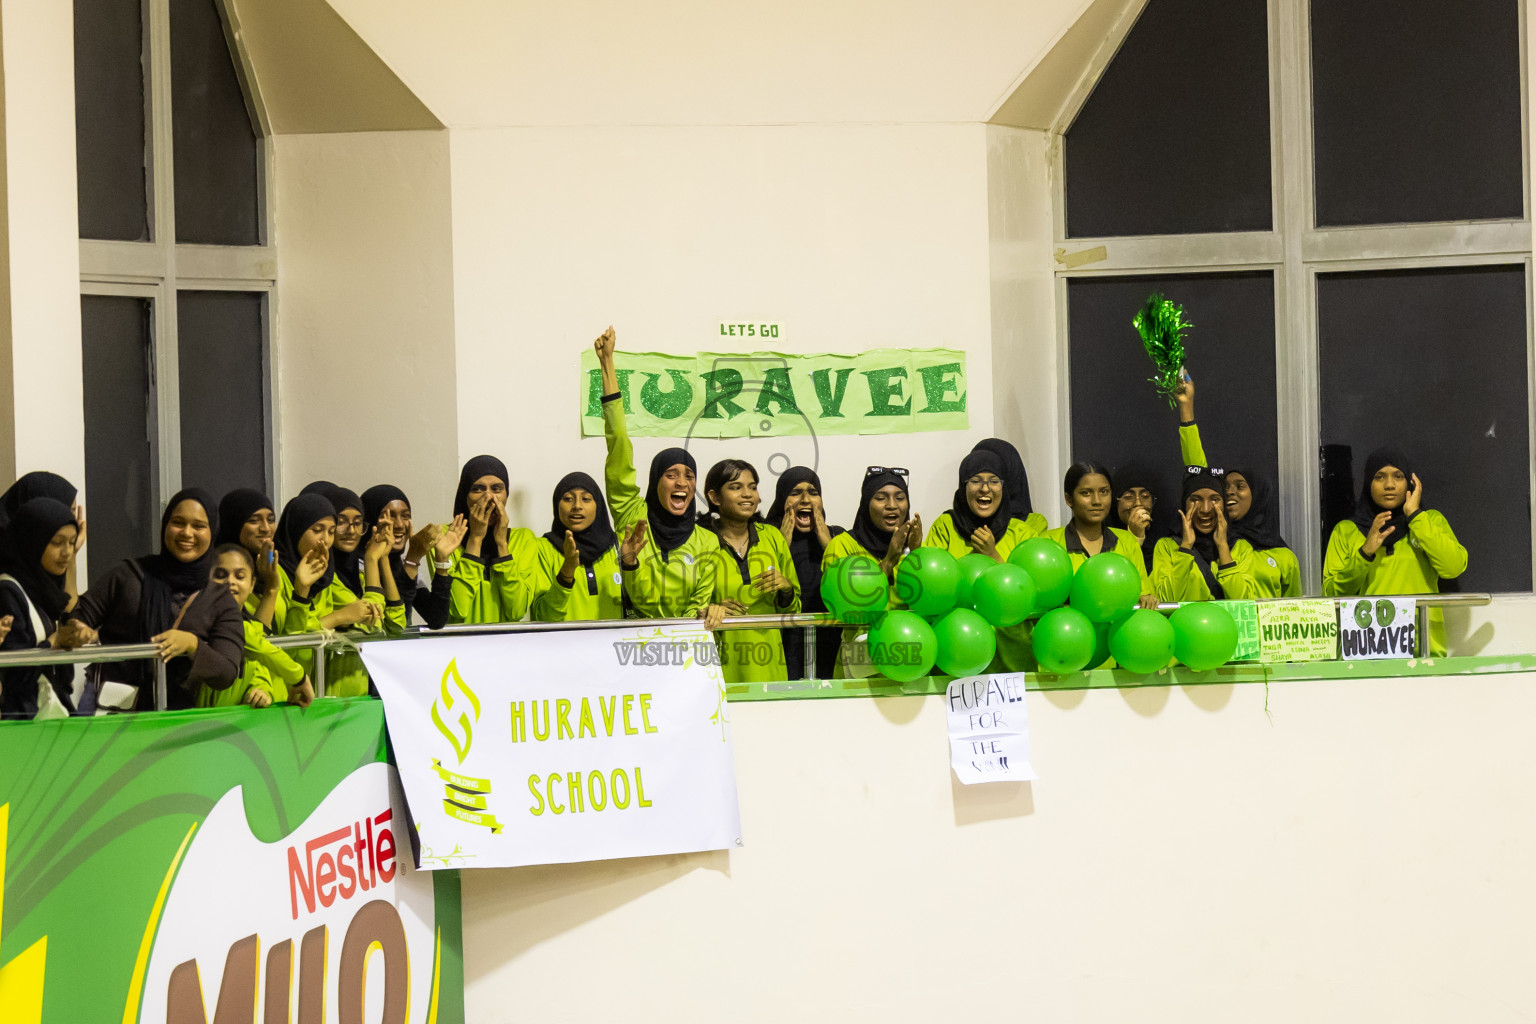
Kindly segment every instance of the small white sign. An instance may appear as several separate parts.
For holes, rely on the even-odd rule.
[[[952,766],[956,775],[963,784],[1033,780],[1037,777],[1031,765],[1025,693],[1025,674],[987,675],[955,679],[948,685],[946,697]]]
[[[1407,659],[1415,657],[1417,649],[1416,602],[1412,599],[1362,598],[1342,604],[1340,619],[1340,653],[1345,660]]]

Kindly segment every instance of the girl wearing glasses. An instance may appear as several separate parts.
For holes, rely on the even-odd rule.
[[[978,447],[965,457],[959,468],[959,481],[951,508],[936,519],[924,542],[925,546],[944,548],[957,558],[973,552],[984,554],[996,562],[1003,562],[1019,543],[1045,532],[1046,520],[1038,513],[1017,514],[1020,509],[1011,478],[1022,472],[1022,463],[1016,468],[1009,468],[1004,459],[993,450]]]

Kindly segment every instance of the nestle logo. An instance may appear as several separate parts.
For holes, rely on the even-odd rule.
[[[301,863],[297,846],[288,847],[288,858],[292,918],[298,920],[300,895],[308,914],[315,913],[317,901],[321,907],[328,908],[339,898],[345,900],[393,879],[397,870],[395,841],[389,825],[393,811],[387,808],[379,814],[310,840],[303,845],[304,857]]]

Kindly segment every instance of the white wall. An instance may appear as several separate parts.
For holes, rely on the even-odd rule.
[[[1029,472],[1033,506],[1057,526],[1067,520],[1061,485],[1065,470],[1060,453],[1062,413],[1055,308],[1055,280],[1051,258],[1054,241],[1050,180],[1050,135],[1046,132],[987,125],[987,151],[990,291],[996,433],[1018,446]]]
[[[280,277],[275,338],[279,431],[279,502],[288,499],[314,478],[330,479],[359,491],[379,482],[394,482],[411,496],[419,518],[441,520],[450,510],[457,469],[453,287],[448,138],[443,131],[278,136],[276,140],[276,236]]]
[[[702,470],[725,455],[748,458],[765,473],[768,456],[781,451],[796,463],[819,462],[832,521],[850,524],[865,465],[896,465],[912,469],[914,506],[930,520],[951,503],[960,458],[992,429],[991,327],[988,284],[986,128],[973,125],[451,130],[460,455],[495,452],[508,462],[513,478],[513,512],[524,525],[547,528],[550,490],[563,474],[578,467],[600,477],[604,442],[579,438],[580,352],[611,323],[623,348],[687,353],[722,349],[717,323],[748,317],[785,324],[786,332],[775,347],[790,352],[855,352],[874,347],[956,347],[968,354],[970,431],[872,437],[789,438],[698,442],[692,446]],[[675,441],[645,438],[636,443],[642,473],[654,451]]]
[[[11,376],[6,385],[13,387],[15,472],[49,469],[84,487],[84,428],[79,275],[78,220],[74,134],[73,5],[52,0],[4,0],[0,7],[4,73],[5,215],[9,254],[9,323]]]
[[[1510,676],[1291,683],[1258,685],[1029,694],[1036,783],[960,788],[951,781],[940,698],[799,701],[731,706],[746,849],[717,854],[463,873],[468,1019],[483,1024],[523,1021],[924,1021],[977,1019],[1104,1022],[1516,1022],[1536,1016],[1535,832],[1536,764],[1526,725],[1536,714],[1536,677]]]

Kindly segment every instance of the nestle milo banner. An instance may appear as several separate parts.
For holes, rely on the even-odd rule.
[[[682,437],[726,437],[875,434],[968,429],[966,355],[957,349],[874,349],[859,354],[703,353],[688,355],[618,352],[616,366],[629,432],[635,436]],[[580,397],[583,436],[602,436],[601,377],[593,351],[583,354]]]
[[[741,844],[728,709],[713,638],[701,628],[617,625],[613,629],[464,637],[442,636],[363,646],[363,658],[385,705],[391,740],[419,838],[422,868],[520,866],[723,849]]]
[[[310,708],[228,709],[0,725],[0,1019],[9,1024],[104,1022],[179,1024],[270,1021],[319,1024],[324,1021],[463,1022],[458,875],[412,869],[408,827],[393,770],[385,760],[383,712],[376,700],[319,700]]]

